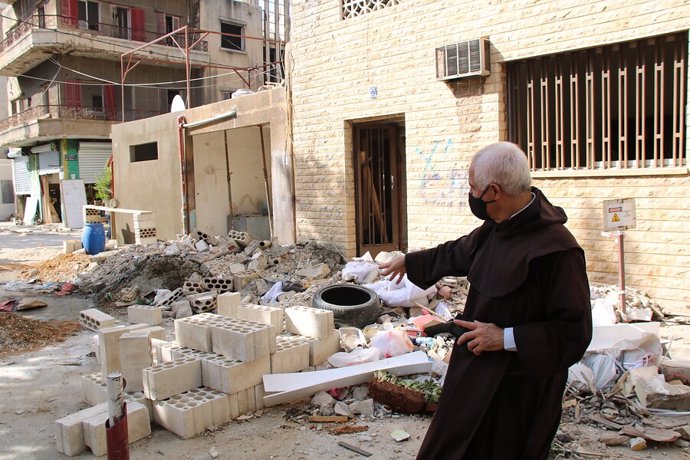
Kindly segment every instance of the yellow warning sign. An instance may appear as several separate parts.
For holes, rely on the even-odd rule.
[[[620,222],[620,218],[619,218],[617,213],[614,213],[612,218],[612,222]]]

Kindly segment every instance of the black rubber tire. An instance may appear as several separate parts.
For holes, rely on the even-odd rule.
[[[332,311],[334,315],[334,321],[337,328],[347,326],[362,328],[367,325],[375,323],[381,311],[381,302],[377,294],[372,290],[358,285],[344,284],[325,286],[315,293],[312,299],[312,307]]]

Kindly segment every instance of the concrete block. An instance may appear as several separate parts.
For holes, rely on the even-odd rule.
[[[73,456],[78,454],[85,450],[84,436],[82,424],[83,420],[101,413],[107,413],[108,409],[107,403],[102,403],[56,420],[55,425],[56,440],[57,450],[62,453],[68,456]]]
[[[125,391],[143,391],[142,370],[152,365],[152,355],[149,334],[142,329],[126,333],[121,335],[119,341],[120,358],[122,370],[121,371],[126,383]]]
[[[203,280],[203,284],[206,290],[212,290],[220,293],[231,292],[233,289],[233,280],[231,279],[210,277],[204,277]]]
[[[659,368],[660,372],[664,375],[665,380],[669,381],[678,379],[684,382],[690,383],[690,360],[675,360],[664,358],[661,362]]]
[[[233,318],[237,318],[237,307],[239,307],[241,303],[241,292],[226,292],[221,294],[217,298],[217,302],[218,314],[224,316]]]
[[[265,392],[263,384],[259,384],[254,387],[255,399],[255,404],[256,410],[260,410],[264,408],[265,406],[263,398],[264,398],[265,394]]]
[[[95,308],[80,311],[79,318],[79,323],[85,327],[94,331],[98,331],[100,329],[114,326],[117,322],[117,320],[111,316]]]
[[[230,415],[230,419],[233,420],[240,416],[241,414],[239,410],[239,405],[238,392],[233,394],[228,394],[228,402]]]
[[[194,294],[188,295],[187,297],[192,307],[193,312],[198,313],[208,312],[215,309],[217,304],[216,299],[218,294],[214,291],[202,292],[204,293]]]
[[[317,338],[322,338],[327,337],[333,333],[334,327],[334,319],[332,311],[318,309],[310,307],[298,306],[285,308],[286,324],[286,329],[288,333]]]
[[[121,371],[121,367],[119,347],[119,339],[122,334],[149,326],[146,324],[137,324],[128,326],[120,325],[102,329],[98,331],[99,349],[99,353],[101,365],[101,373],[104,378],[111,372],[116,371]]]
[[[82,400],[91,405],[95,405],[107,402],[107,391],[105,379],[103,379],[101,373],[100,372],[81,376]]]
[[[137,392],[125,392],[125,400],[128,404],[133,403],[137,403],[143,405],[147,408],[149,415],[149,419],[152,423],[153,421],[152,401],[150,399],[146,398],[145,394],[141,391]]]
[[[206,359],[202,359],[202,374],[204,378],[204,386],[230,394],[234,394],[262,383],[263,374],[270,374],[270,354],[252,361],[246,362],[229,359],[223,356],[218,355],[214,358]]]
[[[107,411],[88,418],[83,421],[84,442],[91,450],[95,456],[102,456],[107,454],[106,427],[105,423],[108,419]],[[148,409],[144,405],[134,402],[127,404],[127,415],[128,441],[130,444],[150,435],[151,431]]]
[[[210,324],[206,314],[203,314],[175,320],[174,325],[176,342],[181,346],[207,352],[212,351]]]
[[[190,358],[182,358],[182,359],[152,366],[143,370],[143,390],[147,398],[154,400],[163,400],[180,393],[202,386],[201,363],[200,359]]]
[[[165,309],[171,309],[172,305],[179,301],[183,301],[186,294],[185,293],[182,288],[178,288],[172,291],[171,291],[169,295],[165,297],[161,298],[154,302],[154,307],[162,307]]]
[[[128,318],[128,322],[133,324],[140,323],[145,323],[151,325],[157,325],[162,323],[162,307],[156,307],[148,305],[132,305],[127,308]]]
[[[181,300],[172,304],[171,307],[172,312],[175,319],[183,318],[192,316],[193,313],[190,302],[187,300]]]
[[[242,361],[251,361],[270,354],[270,330],[271,326],[247,321],[235,320],[229,320],[218,324],[211,326],[212,347],[214,352],[225,356],[232,359],[236,359]]]
[[[238,406],[240,415],[243,415],[252,412],[256,410],[256,406],[255,393],[254,386],[245,390],[236,393],[238,400]]]
[[[313,366],[320,364],[326,361],[328,357],[337,352],[340,351],[340,346],[339,335],[334,331],[331,335],[321,338],[306,337],[310,346],[310,365]]]
[[[205,289],[202,284],[202,280],[197,281],[187,281],[183,284],[182,291],[186,297],[193,294],[204,293]]]
[[[310,346],[309,341],[301,336],[277,336],[277,348],[275,353],[270,355],[271,359],[271,374],[298,372],[310,366]]]
[[[165,341],[165,328],[158,326],[151,326],[147,327],[143,327],[139,329],[136,329],[136,332],[146,333],[151,340],[155,339],[161,341]]]
[[[236,318],[275,326],[278,331],[282,331],[283,325],[284,312],[283,308],[269,306],[250,304],[246,304],[244,305],[239,305],[236,310],[237,314]]]
[[[219,426],[231,420],[231,413],[228,395],[206,388],[198,388],[172,397],[163,401],[157,401],[153,402],[154,412],[154,419],[159,425],[185,439],[190,438],[213,426]]]

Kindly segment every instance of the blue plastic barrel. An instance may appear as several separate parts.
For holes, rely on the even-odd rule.
[[[105,233],[103,223],[86,223],[83,228],[82,235],[82,244],[87,254],[94,255],[104,251],[105,249]]]

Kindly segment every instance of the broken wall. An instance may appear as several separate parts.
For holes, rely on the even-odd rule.
[[[467,208],[467,168],[472,154],[489,143],[508,139],[505,62],[687,30],[690,17],[690,4],[679,1],[666,3],[644,0],[615,4],[605,1],[503,2],[467,1],[459,8],[456,1],[431,1],[401,2],[351,18],[343,19],[340,0],[304,1],[292,2],[291,45],[286,61],[292,63],[293,132],[296,175],[295,186],[298,239],[337,244],[349,257],[356,255],[355,197],[352,151],[352,123],[405,114],[408,243],[411,250],[432,246],[465,234],[479,224]],[[602,200],[636,197],[638,227],[626,232],[626,283],[647,291],[666,308],[686,309],[690,302],[687,267],[690,263],[690,215],[687,210],[690,192],[687,164],[689,142],[685,141],[685,167],[638,176],[632,173],[579,171],[567,178],[564,172],[535,175],[534,184],[544,190],[554,204],[563,206],[570,217],[568,225],[585,249],[592,282],[617,283],[617,250],[615,242],[603,236]],[[491,75],[483,80],[468,79],[452,85],[436,79],[435,48],[480,37],[490,37]],[[686,107],[686,139],[688,119]]]

